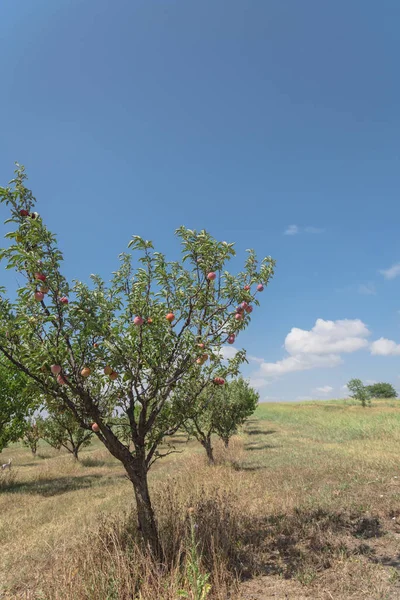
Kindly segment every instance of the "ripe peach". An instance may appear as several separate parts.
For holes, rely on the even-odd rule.
[[[112,372],[113,374],[113,370],[110,366],[106,366],[104,369],[104,373],[107,375],[111,375]]]
[[[21,210],[20,211],[20,216],[25,217],[30,215],[28,214],[30,214],[28,210],[24,209],[23,209]]]
[[[246,310],[247,313],[251,313],[253,311],[253,307],[249,305],[248,305],[245,310]]]
[[[62,369],[60,365],[54,364],[55,365],[51,365],[50,369],[53,374],[58,374],[60,373]]]
[[[257,291],[262,292],[264,290],[264,286],[262,284],[258,284],[257,287]]]
[[[244,288],[245,291],[250,291],[251,287],[250,285],[245,285]]]
[[[227,341],[229,344],[233,344],[235,341],[235,336],[236,335],[232,334],[228,337]]]
[[[203,363],[203,362],[202,358],[198,358],[197,357],[196,362],[198,365],[202,365]]]
[[[82,377],[89,377],[91,373],[91,369],[88,367],[84,367],[81,372]]]
[[[42,273],[35,273],[35,279],[44,282],[46,281],[46,276]]]
[[[208,272],[207,279],[210,281],[212,281],[216,279],[216,273],[214,272],[210,272],[209,274]]]
[[[143,323],[144,322],[142,317],[138,316],[136,316],[133,321],[133,323],[137,326],[141,326]]]
[[[148,324],[152,324],[153,321],[152,318],[148,318],[147,321]]]
[[[115,380],[118,378],[118,374],[116,372],[112,372],[109,376],[110,380],[114,381]]]
[[[97,423],[93,423],[91,427],[93,431],[94,432],[96,433],[100,431],[100,428],[98,424]]]
[[[242,320],[243,318],[242,314],[240,313],[236,313],[235,315],[235,319],[238,321]]]
[[[57,377],[57,383],[60,385],[66,385],[67,382],[65,378],[60,374]]]
[[[200,349],[204,349],[205,348],[205,344],[203,343],[198,343],[197,345]]]
[[[60,303],[67,305],[69,302],[68,298],[64,296],[60,298]]]
[[[166,318],[171,324],[174,321],[175,317],[176,316],[172,313],[168,313],[166,316]]]
[[[34,295],[35,300],[39,302],[43,301],[44,297],[44,293],[40,291],[36,291]]]

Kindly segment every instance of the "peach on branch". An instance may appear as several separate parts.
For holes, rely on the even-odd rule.
[[[93,423],[91,427],[93,431],[93,432],[98,433],[100,430],[100,428],[98,424],[97,423]]]
[[[105,376],[106,375],[111,375],[112,372],[113,374],[113,370],[110,366],[106,366],[104,369]]]
[[[82,377],[89,377],[91,373],[91,369],[88,367],[84,367],[81,372]]]
[[[144,321],[142,317],[138,316],[136,316],[133,321],[133,323],[137,326],[142,326]]]
[[[50,367],[52,373],[55,374],[59,374],[61,372],[62,368],[60,365],[54,364]]]
[[[168,320],[171,324],[174,321],[175,317],[176,316],[172,313],[168,313],[166,316],[167,322]]]
[[[35,300],[39,302],[43,301],[44,297],[44,293],[40,291],[36,291],[34,295]]]

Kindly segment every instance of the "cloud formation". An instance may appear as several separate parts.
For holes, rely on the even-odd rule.
[[[386,269],[380,270],[379,272],[383,275],[385,279],[390,280],[394,279],[400,275],[400,262],[399,262]]]
[[[302,228],[295,224],[293,224],[288,226],[286,230],[284,231],[284,235],[295,235],[301,233],[318,234],[323,233],[324,229],[311,226],[307,226],[303,228]]]
[[[372,355],[379,355],[383,356],[394,355],[400,355],[400,344],[398,344],[394,341],[386,338],[381,337],[381,338],[371,343],[370,348]]]
[[[332,368],[338,366],[342,361],[341,354],[354,352],[368,346],[367,336],[371,335],[366,325],[359,319],[347,319],[334,321],[318,319],[311,330],[305,330],[298,328],[292,328],[285,339],[284,346],[288,356],[275,362],[262,362],[254,377],[260,388],[262,379],[266,385],[269,379],[292,372],[308,370],[316,368]]]
[[[316,391],[322,394],[328,394],[333,391],[334,388],[332,386],[326,385],[327,386],[318,387],[317,386]]]
[[[284,230],[284,235],[295,235],[299,233],[299,229],[297,225],[289,225],[285,231]]]

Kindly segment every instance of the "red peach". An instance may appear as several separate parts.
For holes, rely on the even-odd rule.
[[[40,273],[35,273],[35,279],[44,282],[46,281],[46,276],[44,274]]]
[[[91,427],[93,431],[94,432],[96,433],[100,431],[100,428],[98,424],[97,423],[93,423]]]
[[[175,315],[173,313],[169,313],[166,316],[166,318],[171,324],[175,318]]]
[[[214,272],[210,272],[209,274],[208,272],[207,279],[211,281],[212,281],[216,279],[216,273]]]
[[[249,305],[248,305],[245,310],[246,310],[247,313],[251,313],[253,311],[253,307]]]
[[[205,348],[205,344],[203,343],[198,343],[197,345],[200,349],[204,349]]]
[[[60,303],[67,305],[69,302],[68,298],[64,296],[60,298]]]
[[[238,321],[243,319],[243,318],[242,314],[238,313],[235,314],[235,319],[238,320]]]
[[[84,367],[81,372],[82,377],[89,377],[91,373],[91,369],[88,367]]]
[[[67,382],[65,378],[60,374],[57,377],[57,383],[60,385],[66,385]]]
[[[141,326],[143,323],[144,322],[142,317],[138,316],[136,316],[133,321],[133,323],[137,326]]]
[[[229,344],[233,344],[235,341],[235,336],[236,335],[232,334],[228,337],[227,341]]]
[[[29,215],[30,214],[28,210],[24,209],[20,210],[20,216],[25,217]]]
[[[36,301],[40,302],[43,301],[44,297],[44,293],[40,291],[36,291],[34,295]]]
[[[50,369],[53,374],[58,374],[60,373],[62,369],[60,365],[53,364],[55,365],[51,365]]]
[[[257,287],[257,291],[262,292],[264,290],[264,286],[262,284],[258,284]]]
[[[117,379],[118,378],[118,374],[116,372],[112,372],[109,376],[109,378],[113,381]]]
[[[251,288],[251,286],[249,285],[245,285],[244,288],[245,291],[249,291]]]

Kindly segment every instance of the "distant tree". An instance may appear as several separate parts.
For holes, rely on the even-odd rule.
[[[41,437],[40,424],[40,420],[39,422],[29,417],[25,422],[24,426],[24,430],[22,440],[23,444],[31,449],[31,451],[34,457],[36,456],[37,448]]]
[[[54,411],[41,421],[39,428],[41,438],[54,448],[58,450],[64,448],[73,455],[76,460],[79,460],[78,455],[80,450],[84,447],[90,444],[93,433],[94,432],[81,428],[70,412]]]
[[[393,386],[389,383],[381,382],[373,384],[366,387],[369,392],[371,397],[376,398],[397,398],[397,393]]]
[[[245,421],[256,410],[259,394],[242,378],[237,379],[226,383],[225,387],[215,388],[206,388],[201,396],[195,412],[190,419],[186,422],[184,427],[188,434],[194,437],[199,441],[206,451],[209,462],[213,464],[214,460],[212,441],[212,435],[215,434],[223,440],[227,448],[230,439]]]
[[[352,379],[348,382],[347,386],[349,390],[352,394],[352,397],[361,402],[363,407],[370,405],[370,393],[367,387],[363,385],[362,381],[359,379]]]
[[[5,360],[0,360],[0,453],[10,442],[18,440],[22,435],[24,428],[24,419],[34,408],[33,396],[29,393],[27,377],[12,365]]]

